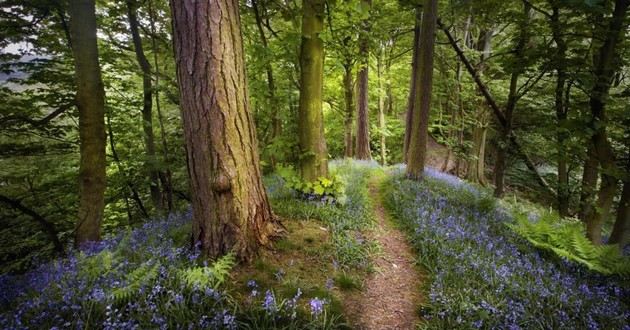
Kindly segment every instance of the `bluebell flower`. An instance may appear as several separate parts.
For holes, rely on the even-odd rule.
[[[326,301],[318,298],[312,298],[309,303],[311,314],[312,315],[316,317],[320,315],[323,311],[325,302]]]

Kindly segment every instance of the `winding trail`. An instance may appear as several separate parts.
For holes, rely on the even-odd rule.
[[[346,311],[354,328],[364,330],[405,329],[414,329],[416,324],[419,320],[417,311],[421,300],[420,293],[421,276],[414,264],[414,255],[403,233],[393,225],[384,207],[379,189],[379,181],[371,180],[369,189],[377,222],[375,230],[369,235],[368,239],[376,240],[381,247],[381,251],[374,259],[375,272],[371,273],[365,281],[362,291],[350,296],[346,303]]]

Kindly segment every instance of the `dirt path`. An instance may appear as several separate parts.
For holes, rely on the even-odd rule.
[[[378,223],[370,238],[376,240],[380,244],[382,251],[374,260],[376,271],[369,276],[364,283],[363,290],[347,300],[345,305],[350,319],[354,328],[359,329],[381,330],[386,329],[414,329],[418,319],[417,308],[420,302],[419,292],[421,276],[418,272],[413,263],[414,256],[403,234],[398,229],[394,228],[383,205],[378,188],[378,182],[372,181],[370,185],[370,191]]]

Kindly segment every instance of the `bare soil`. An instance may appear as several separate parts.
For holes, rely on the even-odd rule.
[[[420,287],[422,277],[414,263],[414,255],[402,232],[393,226],[383,205],[376,181],[369,184],[378,223],[377,228],[371,233],[369,238],[377,241],[381,247],[381,253],[375,257],[374,263],[376,270],[368,276],[363,285],[363,289],[346,297],[344,304],[344,308],[353,328],[370,330],[399,329],[414,329],[419,320],[417,310],[421,302]]]

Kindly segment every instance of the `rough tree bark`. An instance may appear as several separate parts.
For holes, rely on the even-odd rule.
[[[359,50],[360,66],[357,78],[358,85],[357,106],[357,122],[356,145],[356,151],[355,155],[357,159],[366,160],[371,159],[370,145],[369,126],[368,90],[368,78],[369,56],[369,44],[368,35],[370,28],[369,18],[362,22],[363,27],[359,37]],[[367,7],[371,6],[371,0],[361,0]]]
[[[78,217],[75,233],[75,247],[85,242],[99,240],[104,210],[104,194],[106,187],[106,156],[105,152],[106,140],[104,117],[104,100],[105,94],[101,74],[98,56],[96,25],[95,4],[94,0],[73,0],[69,6],[70,22],[70,33],[72,41],[72,50],[74,59],[77,90],[76,98],[79,114],[80,155],[79,174],[79,202]]]
[[[431,97],[433,81],[433,66],[435,37],[437,14],[437,0],[425,0],[423,6],[422,23],[420,39],[423,45],[419,50],[418,71],[415,80],[415,93],[413,103],[413,112],[411,120],[411,131],[409,141],[409,147],[407,151],[407,167],[406,176],[411,179],[418,180],[423,178],[424,169],[426,158],[426,153],[428,134],[428,128],[429,112],[431,104]]]
[[[528,1],[523,1],[523,16],[520,28],[520,32],[517,43],[514,50],[515,62],[517,66],[511,74],[508,97],[504,112],[505,124],[501,125],[501,129],[499,139],[497,146],[497,151],[494,172],[494,182],[495,186],[494,195],[498,197],[502,196],[504,192],[504,178],[507,165],[507,158],[511,148],[510,136],[512,131],[513,115],[518,99],[517,91],[518,83],[518,79],[525,69],[523,64],[525,59],[525,49],[529,39],[529,25],[531,6]]]
[[[173,19],[174,45],[189,176],[191,185],[193,214],[192,235],[193,242],[200,242],[202,251],[212,258],[233,252],[242,260],[251,260],[261,246],[267,246],[278,233],[279,224],[272,212],[262,183],[259,165],[258,144],[253,119],[249,109],[249,100],[246,79],[238,1],[234,0],[170,0]]]
[[[615,162],[615,156],[607,136],[606,129],[607,120],[605,111],[605,107],[615,69],[615,60],[618,50],[618,46],[625,30],[625,23],[626,13],[630,4],[630,0],[616,0],[614,10],[607,29],[606,37],[594,59],[594,83],[590,93],[589,102],[592,118],[589,125],[593,132],[591,142],[601,169],[601,184],[597,196],[596,207],[587,215],[586,224],[587,237],[595,244],[601,244],[601,228],[603,223],[609,215],[617,188],[618,178],[620,171]]]
[[[303,5],[302,32],[300,59],[300,91],[298,128],[301,153],[300,158],[300,168],[303,179],[307,181],[313,181],[321,177],[327,176],[328,169],[327,164],[327,150],[324,135],[322,104],[323,80],[323,64],[324,60],[323,41],[320,36],[323,29],[323,21],[325,4],[325,0],[304,0]]]
[[[136,58],[142,72],[143,90],[143,97],[142,118],[144,137],[146,152],[145,169],[148,173],[150,188],[150,193],[153,205],[159,210],[164,209],[162,193],[160,189],[159,180],[160,173],[156,168],[156,152],[155,139],[153,129],[153,117],[152,113],[153,101],[152,70],[148,60],[145,55],[141,37],[139,31],[139,25],[137,17],[137,4],[136,0],[127,0],[128,19]]]
[[[408,159],[407,157],[412,127],[412,120],[414,108],[414,103],[416,91],[416,80],[415,78],[418,74],[418,63],[420,47],[420,39],[422,16],[422,10],[420,6],[416,6],[415,11],[414,38],[413,43],[413,50],[411,68],[411,74],[409,94],[405,122],[405,135],[403,143],[403,159],[406,164]]]

